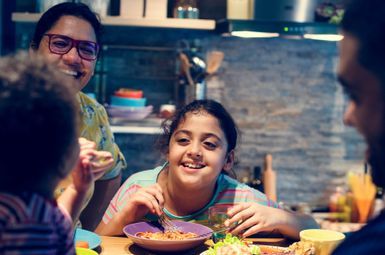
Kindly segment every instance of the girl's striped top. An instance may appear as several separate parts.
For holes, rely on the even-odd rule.
[[[174,215],[164,208],[165,212],[169,218],[185,221],[196,222],[204,225],[208,225],[208,208],[214,205],[222,204],[225,205],[231,205],[243,202],[254,202],[264,205],[278,208],[278,205],[274,202],[267,199],[266,195],[224,174],[220,174],[218,178],[215,192],[211,200],[207,205],[191,215],[180,216]],[[103,217],[103,221],[106,225],[116,213],[124,208],[130,196],[136,192],[141,188],[150,186],[156,183],[159,174],[163,167],[162,165],[152,170],[148,170],[136,173],[128,178],[116,193]],[[151,214],[147,214],[144,220],[156,220],[157,216]]]

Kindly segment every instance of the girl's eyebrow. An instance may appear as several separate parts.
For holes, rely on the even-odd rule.
[[[218,141],[222,142],[222,139],[217,134],[213,133],[204,133],[203,136],[205,138],[213,137],[217,139]],[[182,129],[177,131],[173,134],[175,135],[179,135],[177,134],[181,133],[191,136],[192,134],[192,132],[188,130],[187,130]]]

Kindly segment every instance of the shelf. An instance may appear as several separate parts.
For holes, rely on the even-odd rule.
[[[116,134],[154,134],[154,135],[163,133],[162,132],[161,125],[161,123],[165,120],[160,118],[155,117],[155,115],[150,115],[150,117],[148,117],[142,120],[130,121],[125,121],[119,118],[109,118],[110,123],[112,132]]]
[[[111,129],[114,134],[153,134],[155,135],[163,133],[161,132],[163,131],[159,128],[161,127],[153,127],[135,126],[111,126]]]
[[[161,28],[187,29],[202,30],[215,30],[215,20],[195,19],[177,19],[171,18],[155,20],[149,19],[132,19],[124,18],[117,16],[108,16],[100,18],[103,25],[120,26],[142,27]],[[12,21],[17,22],[37,22],[41,15],[41,13],[12,13]]]

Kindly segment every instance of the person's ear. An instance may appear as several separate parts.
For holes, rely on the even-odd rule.
[[[229,172],[232,168],[234,164],[235,156],[234,150],[231,150],[226,157],[226,159],[225,163],[223,167],[223,171],[224,170],[227,172]]]

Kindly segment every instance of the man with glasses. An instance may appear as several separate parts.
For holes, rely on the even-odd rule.
[[[43,14],[37,24],[35,29],[30,48],[30,52],[39,54],[56,66],[59,70],[73,79],[77,92],[77,98],[80,105],[81,120],[80,123],[80,136],[96,143],[96,150],[109,151],[113,155],[114,161],[112,166],[107,166],[102,162],[95,162],[93,168],[95,172],[99,173],[107,169],[106,173],[102,176],[96,176],[95,189],[91,201],[80,217],[83,227],[92,230],[96,227],[100,220],[112,197],[119,187],[121,180],[121,169],[126,165],[124,157],[115,143],[104,107],[80,91],[88,84],[94,72],[96,62],[100,48],[99,44],[101,31],[101,25],[96,15],[90,10],[88,6],[80,3],[65,2],[52,7]]]

